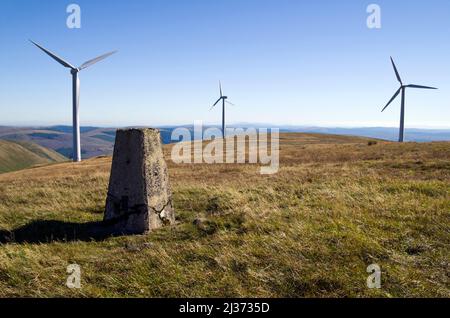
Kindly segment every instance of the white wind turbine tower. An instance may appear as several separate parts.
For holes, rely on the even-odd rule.
[[[401,92],[402,93],[401,100],[401,108],[400,123],[399,138],[399,142],[403,142],[404,140],[404,131],[405,109],[405,98],[406,88],[429,89],[430,89],[434,90],[438,88],[431,87],[412,84],[408,85],[404,85],[398,71],[396,66],[392,57],[391,58],[392,66],[393,66],[397,79],[398,80],[400,84],[400,88],[399,88],[391,99],[383,109],[382,112],[393,102],[400,93]]]
[[[79,107],[80,85],[78,74],[80,71],[91,66],[117,52],[117,51],[110,52],[88,61],[83,64],[77,68],[72,65],[48,50],[34,42],[30,40],[36,46],[47,54],[63,66],[70,69],[72,75],[73,85],[72,83],[73,91],[72,99],[73,103],[73,162],[81,162],[80,132],[79,115]]]
[[[228,101],[227,102],[228,96],[224,96],[222,90],[221,82],[219,80],[220,97],[214,104],[211,108],[212,110],[222,99],[222,135],[224,139],[226,137],[226,133],[225,114],[225,109],[226,103],[231,105],[234,106],[236,106],[234,104]]]

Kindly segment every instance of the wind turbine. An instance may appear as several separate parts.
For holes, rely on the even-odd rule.
[[[404,140],[404,127],[405,105],[405,98],[406,88],[430,89],[437,89],[437,88],[418,85],[413,84],[405,85],[403,83],[396,66],[392,57],[391,56],[391,60],[397,79],[400,84],[400,88],[399,88],[391,99],[383,109],[382,112],[391,104],[400,93],[401,92],[402,93],[401,106],[400,126],[399,137],[399,142],[403,142]]]
[[[234,106],[236,106],[234,104],[228,101],[227,102],[228,97],[223,95],[221,82],[219,80],[220,97],[214,104],[211,108],[211,111],[222,99],[222,134],[224,139],[226,136],[225,116],[225,109],[226,103],[231,105]]]
[[[88,61],[83,64],[77,68],[72,65],[48,50],[36,43],[31,40],[29,41],[47,54],[63,66],[70,69],[72,76],[73,85],[72,83],[73,93],[72,97],[73,105],[73,162],[80,162],[81,160],[80,132],[79,115],[79,108],[80,86],[80,82],[78,76],[78,74],[80,71],[89,67],[117,52],[117,51],[110,52]]]

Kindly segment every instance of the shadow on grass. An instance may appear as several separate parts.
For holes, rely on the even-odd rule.
[[[60,242],[83,241],[101,241],[114,236],[119,236],[125,233],[118,233],[114,225],[106,222],[71,223],[69,222],[53,221],[33,221],[33,222],[18,228],[11,231],[0,230],[0,243],[6,244],[11,243],[43,243]]]

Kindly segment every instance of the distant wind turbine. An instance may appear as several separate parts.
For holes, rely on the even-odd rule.
[[[227,102],[228,97],[223,95],[221,82],[219,82],[220,96],[220,97],[214,104],[211,108],[212,110],[222,99],[222,134],[224,139],[226,135],[225,114],[225,109],[226,103],[231,105],[234,106],[235,106],[234,104],[228,101]]]
[[[405,85],[404,86],[396,66],[392,57],[391,56],[391,61],[398,81],[400,82],[400,88],[399,88],[391,99],[383,109],[382,112],[391,104],[400,93],[401,92],[402,93],[401,106],[400,128],[399,135],[399,142],[403,142],[404,140],[404,128],[405,106],[405,98],[406,88],[430,89],[436,89],[438,88],[417,85],[413,84]]]
[[[83,64],[77,68],[72,65],[48,50],[36,43],[30,40],[36,46],[47,54],[63,66],[70,69],[71,71],[73,82],[73,93],[72,97],[73,105],[73,162],[80,162],[81,160],[80,132],[79,115],[79,104],[80,84],[78,74],[80,71],[89,67],[104,59],[117,52],[117,51],[110,52],[88,61]]]

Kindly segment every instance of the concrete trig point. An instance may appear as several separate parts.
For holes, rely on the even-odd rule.
[[[164,159],[159,131],[155,129],[126,129],[117,131],[108,193],[104,218],[105,222],[112,223],[115,231],[124,234],[142,234],[169,224],[173,224],[175,220],[174,211],[172,204],[172,195],[166,163]]]

